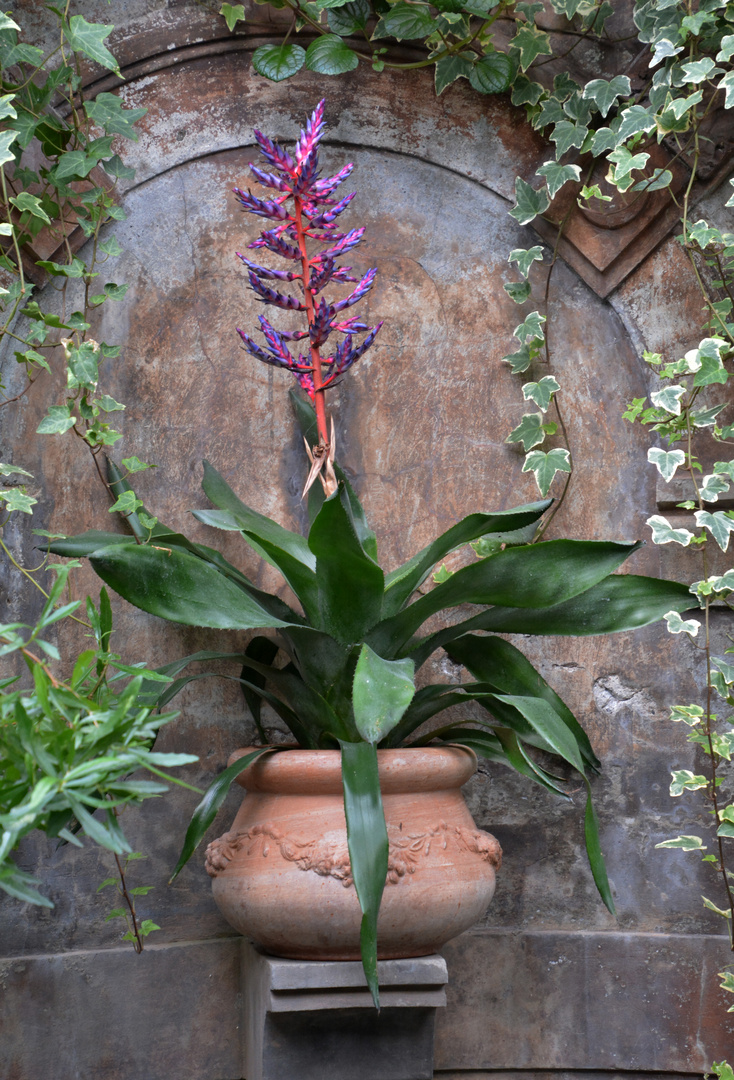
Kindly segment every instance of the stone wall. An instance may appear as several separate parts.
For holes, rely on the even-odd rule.
[[[327,94],[326,169],[355,161],[352,223],[368,227],[354,265],[380,269],[364,318],[386,322],[376,345],[332,396],[338,451],[377,533],[385,566],[394,567],[466,512],[506,508],[537,498],[534,482],[505,438],[524,411],[518,382],[501,362],[519,315],[501,284],[514,278],[506,254],[538,239],[507,216],[516,172],[529,177],[550,152],[504,98],[482,97],[458,82],[436,100],[430,73],[356,73],[326,81],[310,73],[276,86],[253,74],[250,53],[264,39],[229,35],[212,6],[137,2],[77,4],[89,19],[117,19],[114,47],[127,79],[119,91],[128,105],[147,108],[138,143],[124,145],[137,179],[122,196],[128,220],[110,225],[125,251],[113,274],[131,285],[123,303],[103,307],[92,336],[124,345],[105,390],[124,403],[125,450],[159,466],[141,475],[137,491],[159,519],[206,543],[218,543],[187,511],[207,504],[199,488],[202,458],[210,460],[249,506],[302,528],[304,460],[287,399],[288,378],[241,353],[234,326],[252,327],[257,309],[236,254],[257,232],[230,192],[246,184],[255,127],[290,141],[317,100]],[[499,767],[483,764],[466,794],[478,825],[498,835],[506,854],[495,900],[480,926],[445,948],[450,971],[449,1006],[439,1015],[435,1065],[444,1078],[516,1075],[695,1074],[725,1056],[734,1029],[715,976],[728,955],[720,921],[700,906],[710,879],[692,856],[655,850],[655,843],[699,820],[698,798],[670,802],[669,768],[695,765],[690,750],[667,721],[669,703],[690,698],[703,683],[692,647],[655,627],[612,638],[524,640],[523,649],[586,725],[605,767],[594,788],[618,918],[611,918],[597,898],[584,853],[581,803],[571,808]],[[110,869],[95,849],[57,851],[52,844],[28,839],[19,862],[43,878],[57,907],[48,912],[0,899],[0,1074],[10,1080],[163,1080],[238,1080],[240,1069],[238,941],[215,909],[198,855],[171,888],[165,886],[196,796],[180,789],[144,806],[125,826],[137,850],[145,851],[144,880],[157,886],[140,909],[162,926],[140,958],[122,945],[95,888]],[[570,248],[554,269],[548,325],[576,464],[572,496],[554,520],[552,535],[628,541],[643,537],[658,497],[644,433],[620,419],[624,403],[646,393],[648,373],[640,349],[684,350],[697,343],[698,303],[675,242],[662,234],[627,258],[620,281],[602,287]],[[33,434],[49,400],[49,381],[41,380],[5,420],[0,456],[35,473],[44,527],[60,533],[110,527],[107,507],[80,447]],[[201,757],[186,778],[203,787],[221,770],[231,749],[254,737],[236,685],[226,680],[193,683],[176,701],[182,716],[161,734],[161,749],[184,749]],[[121,602],[115,604],[116,648],[127,657],[157,664],[212,645],[211,633],[162,624]],[[629,560],[630,572],[686,577],[681,554],[649,545]],[[264,587],[276,581],[237,539],[224,533],[224,552]],[[7,600],[16,617],[33,618],[27,597],[6,568]],[[44,37],[43,15],[27,2],[17,7]],[[435,664],[430,681],[457,680],[451,664]],[[718,216],[726,196],[711,192],[703,214]],[[233,796],[212,828],[216,836],[234,815]],[[100,584],[86,567],[76,589],[94,592]],[[20,528],[18,541],[32,560],[33,538]],[[549,259],[533,268],[533,283],[541,288]],[[105,73],[89,93],[120,85]]]

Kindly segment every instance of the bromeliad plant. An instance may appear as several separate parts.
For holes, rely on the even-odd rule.
[[[98,574],[114,590],[141,609],[174,622],[221,629],[270,631],[253,637],[241,653],[199,652],[161,670],[177,680],[157,699],[162,706],[192,677],[180,673],[193,660],[227,659],[241,666],[240,683],[259,730],[261,702],[271,705],[302,748],[340,748],[352,873],[362,910],[362,954],[369,984],[377,1001],[376,922],[387,871],[388,846],[378,778],[376,749],[441,742],[461,743],[567,798],[563,785],[536,759],[538,749],[576,769],[590,794],[588,775],[600,765],[578,720],[522,653],[498,634],[590,635],[636,628],[696,604],[685,587],[674,582],[614,573],[639,544],[559,540],[532,542],[550,500],[464,518],[402,566],[386,574],[379,565],[376,540],[355,493],[334,458],[333,435],[329,437],[323,392],[363,354],[379,330],[339,315],[369,290],[376,271],[367,271],[348,298],[331,303],[319,296],[327,283],[354,281],[335,259],[358,244],[364,230],[337,233],[335,220],[352,198],[334,199],[333,192],[352,170],[349,165],[327,180],[318,175],[318,146],[324,130],[322,104],[315,111],[292,156],[258,132],[255,136],[272,173],[252,166],[256,179],[278,193],[270,201],[238,190],[243,208],[274,223],[251,247],[264,248],[288,259],[292,270],[272,270],[245,260],[253,290],[266,305],[306,314],[307,330],[277,330],[261,316],[267,350],[239,331],[247,350],[261,361],[291,370],[314,403],[292,395],[312,459],[309,499],[310,529],[306,538],[245,506],[214,468],[205,462],[203,490],[216,509],[193,512],[198,520],[215,528],[239,532],[252,549],[279,571],[296,598],[297,607],[263,591],[217,552],[136,513],[143,506],[113,465],[110,477],[116,495],[129,494],[134,540],[112,533],[89,533],[50,544],[56,554],[88,557]],[[256,756],[272,749],[262,746],[223,771],[195,811],[175,874],[185,864],[211,823],[232,781]],[[416,672],[440,648],[470,673],[469,682],[415,686]],[[586,844],[594,879],[605,904],[614,910],[590,796],[585,811]],[[457,547],[481,539],[481,558],[421,592],[437,564]],[[480,707],[475,716],[439,727],[427,725],[446,708],[472,702]],[[425,623],[437,614],[469,604],[477,606],[445,628],[425,632]],[[294,282],[299,295],[285,295],[265,284],[269,280]],[[334,331],[345,336],[332,354],[323,358],[320,350]],[[288,343],[308,338],[308,352],[294,357]],[[353,344],[355,334],[367,332],[360,345]],[[314,255],[314,245],[329,245]]]

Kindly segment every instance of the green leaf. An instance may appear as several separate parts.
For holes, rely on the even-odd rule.
[[[728,380],[728,374],[722,363],[722,353],[726,348],[726,342],[720,338],[705,338],[701,342],[697,350],[692,350],[694,363],[700,362],[700,366],[694,376],[693,383],[694,387],[709,385],[717,383],[725,384]]]
[[[372,40],[387,37],[392,37],[399,41],[424,38],[436,31],[439,23],[431,16],[429,7],[421,4],[410,4],[403,2],[398,2],[382,15],[372,35]]]
[[[0,865],[0,889],[16,899],[29,903],[50,908],[54,907],[53,902],[37,891],[33,886],[40,883],[38,879],[23,871],[10,862]],[[11,834],[5,832],[3,839]]]
[[[671,849],[678,848],[686,851],[707,850],[700,837],[689,835],[682,835],[674,839],[667,840],[655,845],[656,849],[662,848],[667,849]]]
[[[471,61],[460,55],[451,55],[440,58],[435,65],[435,90],[438,97],[450,85],[460,77],[468,78],[472,67]]]
[[[33,512],[32,508],[39,500],[27,495],[17,487],[7,489],[0,489],[0,502],[5,502],[5,510],[8,512],[21,512],[32,514]]]
[[[508,444],[521,442],[526,452],[532,447],[543,442],[545,438],[544,419],[541,413],[523,414],[521,422],[517,427],[512,430],[505,440]]]
[[[360,736],[368,742],[376,745],[395,727],[407,709],[415,693],[413,662],[409,659],[397,660],[386,660],[379,656],[367,645],[363,643],[355,671],[353,687],[353,707],[355,720]]]
[[[593,80],[586,84],[583,91],[584,99],[594,101],[602,115],[605,119],[618,97],[627,97],[631,95],[631,84],[628,76],[616,76],[610,81],[599,79]]]
[[[544,335],[543,326],[547,318],[539,313],[535,311],[528,314],[523,322],[513,331],[513,335],[522,343],[531,345],[535,342],[543,343],[545,339]]]
[[[134,513],[143,506],[143,502],[137,498],[134,491],[130,490],[121,492],[114,504],[110,507],[108,512],[119,512],[126,515]]]
[[[518,374],[525,372],[530,366],[535,358],[535,354],[531,353],[529,346],[525,343],[517,352],[506,355],[502,358],[502,362],[510,363],[512,374]]]
[[[22,192],[17,196],[11,197],[9,201],[21,212],[28,212],[33,216],[38,218],[48,225],[51,225],[51,220],[41,205],[39,198],[27,192]]]
[[[233,629],[268,627],[282,627],[288,624],[270,614],[255,600],[203,560],[174,547],[124,543],[102,548],[91,553],[90,562],[103,581],[131,603],[145,611],[163,618],[188,625]]]
[[[700,628],[701,624],[698,620],[682,620],[678,612],[674,611],[666,612],[664,616],[666,621],[668,632],[675,634],[685,632],[693,637],[696,636]]]
[[[672,479],[676,472],[678,467],[682,466],[685,462],[685,453],[678,449],[670,451],[665,451],[659,448],[654,447],[648,450],[647,460],[655,465],[658,471],[665,481],[668,482]]]
[[[369,0],[352,0],[336,8],[328,11],[328,24],[333,33],[338,34],[343,37],[353,35],[365,29],[372,12]]]
[[[306,60],[306,52],[301,46],[291,43],[280,45],[262,45],[254,51],[252,59],[253,67],[258,74],[274,82],[282,81],[295,75],[303,66]]]
[[[552,50],[549,35],[536,27],[525,24],[520,25],[515,36],[509,43],[510,48],[517,49],[520,53],[520,67],[524,73],[539,55],[552,55]]]
[[[560,385],[553,376],[545,376],[538,382],[531,382],[524,384],[522,388],[523,398],[526,400],[532,400],[544,412],[546,412],[555,393],[560,390]]]
[[[543,262],[543,250],[539,244],[528,249],[513,249],[508,258],[508,262],[517,264],[518,269],[523,278],[527,279],[532,265],[536,261]]]
[[[71,414],[70,409],[66,406],[51,406],[48,410],[47,414],[42,420],[36,430],[36,433],[45,434],[63,434],[76,424],[76,417]]]
[[[62,154],[53,171],[54,180],[58,181],[85,178],[95,165],[95,160],[79,149]]]
[[[182,850],[175,868],[169,880],[169,884],[173,882],[196,849],[213,821],[227,794],[231,785],[246,767],[264,754],[274,752],[277,748],[269,747],[262,747],[242,756],[221,772],[207,790],[203,798],[195,809],[186,833]]]
[[[135,127],[137,123],[148,111],[144,108],[131,108],[125,107],[119,97],[115,94],[103,91],[92,100],[84,102],[84,108],[90,120],[104,129],[105,133],[109,135],[120,135],[130,140],[137,141],[138,137]]]
[[[537,174],[545,177],[550,197],[552,200],[564,184],[569,181],[579,182],[581,171],[579,165],[568,164],[562,165],[555,161],[548,161],[537,170]]]
[[[512,83],[516,68],[512,58],[503,52],[492,51],[483,55],[469,70],[469,82],[475,90],[485,94],[493,94],[502,93],[507,90]]]
[[[18,132],[11,130],[0,131],[0,167],[10,162],[15,160],[14,154],[10,151],[10,147],[14,141],[18,138]]]
[[[82,15],[76,15],[71,17],[64,27],[69,44],[75,52],[81,52],[92,60],[121,77],[118,63],[112,54],[103,43],[115,27],[111,25],[89,23]]]
[[[366,633],[380,618],[384,588],[384,575],[378,564],[367,554],[356,532],[348,496],[341,483],[337,492],[325,501],[309,532],[309,547],[316,557],[316,577],[318,582],[321,628],[341,643],[346,644],[362,641]]]
[[[388,868],[388,840],[380,789],[376,748],[370,743],[341,742],[343,785],[348,844],[353,880],[363,914],[360,932],[362,963],[375,1006],[379,1009],[379,996],[377,966],[377,921]]]
[[[353,70],[358,66],[359,58],[356,52],[347,46],[339,36],[331,34],[320,37],[313,41],[306,51],[305,62],[308,69],[320,74],[329,75],[339,75]]]
[[[523,654],[510,643],[496,636],[482,636],[467,634],[451,642],[446,651],[452,660],[463,665],[476,679],[498,692],[540,698],[546,701],[572,733],[587,764],[597,772],[601,765],[591,746],[588,737],[572,712],[559,696],[545,681]]]
[[[670,787],[670,795],[674,797],[682,795],[687,790],[695,790],[704,789],[708,787],[709,782],[706,776],[693,774],[690,770],[676,770],[671,773],[672,779]]]
[[[652,538],[654,543],[660,545],[673,542],[681,545],[685,547],[688,546],[693,538],[693,534],[688,529],[674,529],[666,518],[660,515],[654,515],[647,519],[646,523],[651,529],[653,534]]]
[[[508,212],[521,225],[529,224],[535,217],[545,212],[551,204],[547,189],[544,187],[537,191],[529,184],[517,176],[515,183],[515,191],[516,205]]]
[[[557,472],[571,473],[572,469],[568,450],[561,448],[553,448],[548,453],[538,450],[532,450],[526,456],[522,471],[524,472],[533,471],[541,495],[545,497]]]
[[[530,283],[526,281],[520,282],[503,283],[503,288],[514,302],[518,304],[523,304],[527,300],[531,293],[531,287]]]
[[[519,530],[530,528],[534,530],[535,524],[552,503],[547,500],[489,514],[474,514],[466,517],[453,526],[402,566],[387,575],[383,612],[384,618],[396,614],[426,579],[434,566],[449,553],[464,544],[482,537],[490,537],[502,542]]]
[[[734,531],[734,520],[721,510],[712,514],[707,511],[696,511],[694,516],[698,527],[709,530],[722,551],[727,551],[731,533]]]
[[[226,24],[231,33],[239,21],[246,21],[244,5],[241,4],[235,5],[227,3],[223,3],[219,13],[224,16]]]
[[[572,146],[578,148],[582,146],[588,133],[588,128],[582,124],[573,123],[565,119],[555,124],[550,138],[556,145],[556,158],[560,159]]]
[[[677,416],[681,415],[681,399],[686,392],[685,387],[678,385],[665,387],[662,391],[651,393],[650,398],[654,405],[672,414]]]

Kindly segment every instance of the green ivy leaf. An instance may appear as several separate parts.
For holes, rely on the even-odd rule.
[[[307,68],[315,72],[326,75],[337,75],[353,70],[358,66],[359,59],[355,51],[347,46],[338,35],[327,35],[314,40],[307,50],[305,59]]]
[[[372,35],[372,40],[387,37],[393,37],[398,41],[424,38],[435,32],[438,27],[438,22],[430,15],[430,10],[427,6],[410,4],[403,2],[398,2],[389,11],[382,15]]]
[[[227,3],[222,3],[219,14],[224,17],[227,27],[230,32],[234,31],[235,27],[239,21],[245,22],[246,20],[244,5],[241,4],[235,5]]]
[[[535,446],[540,444],[544,441],[546,433],[544,429],[543,417],[542,413],[524,414],[520,423],[507,437],[505,443],[522,443],[523,448],[526,452]]]
[[[553,376],[544,376],[539,382],[531,382],[527,383],[522,387],[523,397],[526,400],[531,400],[544,412],[546,412],[555,393],[560,390],[560,385]]]
[[[693,538],[693,533],[686,529],[674,529],[666,518],[659,515],[654,515],[647,519],[646,523],[652,530],[652,538],[654,543],[660,545],[673,542],[685,547],[688,546]]]
[[[68,406],[51,406],[48,410],[47,414],[41,421],[35,433],[44,434],[62,434],[69,430],[76,423],[76,417],[72,415]]]
[[[435,64],[435,90],[438,97],[450,85],[460,77],[468,78],[472,67],[472,62],[458,54],[441,58]]]
[[[121,493],[114,504],[108,508],[110,513],[117,512],[125,514],[134,514],[139,508],[143,506],[143,502],[137,498],[134,491],[129,489]]]
[[[53,177],[57,181],[85,178],[95,165],[95,160],[79,149],[62,154],[53,171]]]
[[[528,314],[524,321],[515,328],[513,335],[523,344],[528,344],[532,346],[532,342],[536,341],[541,342],[545,340],[544,336],[543,325],[546,321],[546,317],[542,315],[539,312],[535,311]]]
[[[520,53],[520,66],[523,72],[527,70],[534,60],[540,55],[552,55],[552,49],[549,36],[546,32],[540,30],[534,26],[522,25],[518,30],[515,36],[509,43],[510,48],[517,49]]]
[[[85,101],[84,108],[90,120],[104,129],[106,135],[119,135],[136,142],[139,136],[135,130],[135,125],[147,112],[146,108],[126,108],[117,95],[107,92],[99,93],[92,101]]]
[[[606,118],[617,98],[631,96],[631,84],[628,76],[616,76],[610,81],[599,79],[593,80],[586,84],[583,91],[583,99],[594,101],[602,116]]]
[[[508,258],[508,262],[517,264],[518,269],[523,278],[528,278],[529,272],[532,265],[535,261],[543,262],[543,253],[541,245],[536,245],[529,249],[513,249]]]
[[[550,198],[553,199],[562,186],[569,181],[579,182],[581,171],[579,166],[574,164],[562,164],[552,160],[545,163],[537,170],[537,174],[545,178]]]
[[[515,71],[515,65],[512,59],[505,53],[493,51],[486,54],[471,67],[469,75],[469,82],[475,90],[485,94],[492,94],[501,93],[508,89],[512,82]]]
[[[546,187],[536,190],[518,176],[515,182],[515,191],[516,205],[508,213],[521,225],[527,225],[537,216],[544,213],[550,205],[550,198]]]
[[[115,27],[111,25],[89,23],[82,15],[75,15],[69,19],[68,24],[64,22],[64,28],[70,47],[76,52],[81,52],[92,60],[121,77],[119,66],[114,56],[103,43]]]
[[[538,487],[542,496],[546,496],[556,473],[560,471],[568,473],[572,471],[569,451],[563,448],[555,448],[546,453],[539,450],[533,450],[527,454],[522,470],[524,472],[533,471]]]
[[[503,288],[516,304],[522,304],[526,302],[531,293],[531,285],[527,280],[520,282],[512,282],[503,284]]]

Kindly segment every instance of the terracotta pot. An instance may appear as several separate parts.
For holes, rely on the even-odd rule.
[[[347,845],[339,751],[290,750],[263,756],[246,769],[238,782],[248,790],[231,830],[209,845],[205,859],[216,903],[232,926],[273,954],[290,958],[358,960],[361,913],[352,880]],[[495,890],[495,872],[501,864],[501,848],[494,837],[476,829],[459,789],[477,770],[473,752],[457,747],[378,751],[380,779],[389,840],[389,869],[378,922],[378,954],[381,959],[427,955],[468,928],[482,916]],[[248,751],[237,751],[231,761]]]

